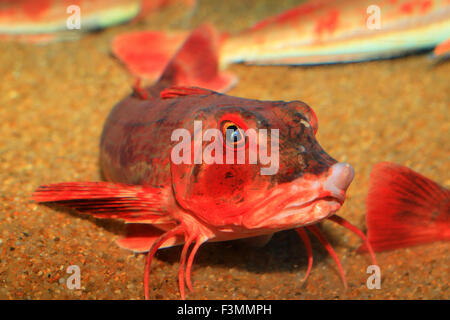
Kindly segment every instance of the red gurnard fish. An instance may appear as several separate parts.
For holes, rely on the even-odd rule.
[[[369,241],[375,251],[382,251],[442,240],[450,240],[450,191],[427,178],[406,167],[387,162],[382,162],[375,165],[371,173],[369,190],[366,204],[367,210],[366,221]],[[359,249],[366,250],[364,245]]]
[[[80,35],[76,31],[84,32],[106,28],[117,24],[124,23],[133,19],[140,19],[145,15],[176,2],[192,7],[196,0],[0,0],[0,39],[42,43],[58,40],[66,40],[75,39]],[[79,7],[80,23],[80,30],[68,30],[67,21],[75,11],[70,7],[75,5]]]
[[[310,230],[326,248],[337,264],[345,286],[346,282],[342,267],[334,251],[317,226],[320,221],[329,219],[353,231],[371,248],[363,233],[344,219],[334,214],[343,205],[346,190],[353,179],[353,169],[349,164],[337,162],[321,148],[315,137],[319,125],[311,107],[300,101],[261,101],[228,96],[211,90],[194,87],[169,87],[183,70],[178,68],[179,60],[195,51],[199,63],[212,64],[207,60],[216,59],[204,40],[210,38],[212,30],[207,26],[201,26],[191,35],[155,85],[144,88],[136,86],[134,93],[117,104],[110,113],[103,128],[100,145],[100,165],[107,182],[73,182],[44,185],[36,190],[33,197],[36,202],[54,202],[100,218],[119,219],[128,224],[127,236],[118,240],[119,246],[138,252],[149,251],[145,271],[145,297],[149,299],[149,274],[152,258],[159,248],[184,244],[180,259],[179,286],[181,297],[185,299],[185,283],[192,290],[190,273],[194,257],[201,244],[208,241],[220,241],[269,235],[281,230],[296,229],[306,246],[309,257],[306,278],[312,267],[312,251],[306,229]],[[269,142],[272,155],[275,151],[272,142],[277,137],[267,133],[274,128],[278,129],[279,150],[276,171],[271,174],[261,174],[268,162],[258,163],[226,161],[226,150],[234,160],[242,149],[250,157],[250,144],[257,143],[259,152],[267,151]],[[207,161],[207,156],[196,163],[196,150],[206,154],[209,144],[197,140],[198,129],[194,132],[194,120],[201,121],[202,130],[216,129],[225,134],[218,137],[219,149],[214,149],[214,155],[221,150],[224,163]],[[177,143],[172,140],[174,130],[183,128],[195,139],[187,144],[195,154],[188,154],[189,161],[175,162],[171,156]],[[267,144],[263,144],[261,138],[252,141],[246,133],[250,128],[260,131],[266,129]],[[374,264],[376,259],[371,251]]]
[[[241,63],[271,65],[306,65],[355,62],[396,57],[412,52],[431,49],[450,38],[450,2],[445,0],[320,0],[311,1],[264,20],[249,29],[231,36],[223,35],[219,52],[219,64],[222,69],[232,63]],[[188,36],[187,32],[140,31],[118,35],[113,42],[112,52],[135,74],[155,80],[159,77],[172,56]],[[435,56],[442,58],[449,48],[448,44],[435,51]],[[156,58],[157,64],[148,62]]]

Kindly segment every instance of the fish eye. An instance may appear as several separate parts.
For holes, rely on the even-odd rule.
[[[222,134],[224,135],[226,143],[229,146],[239,147],[245,144],[246,141],[245,136],[244,130],[241,128],[235,123],[231,121],[223,121],[222,125],[221,126],[222,130]]]

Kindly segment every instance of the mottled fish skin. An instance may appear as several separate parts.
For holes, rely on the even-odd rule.
[[[253,64],[279,64],[300,65],[363,61],[395,57],[410,52],[433,48],[450,37],[450,2],[446,0],[363,0],[359,1],[345,0],[326,0],[322,1],[311,1],[283,13],[260,22],[252,28],[228,39],[221,50],[221,65],[225,66],[231,63],[242,62]],[[367,27],[367,19],[370,15],[366,10],[373,5],[380,7],[381,29],[371,29]]]

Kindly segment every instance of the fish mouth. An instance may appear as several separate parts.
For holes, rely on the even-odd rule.
[[[307,207],[314,204],[316,202],[321,200],[331,202],[338,202],[341,206],[345,200],[345,193],[348,187],[352,181],[354,176],[354,172],[352,167],[346,163],[337,163],[330,168],[330,174],[323,183],[322,191],[320,192],[318,196],[308,201],[292,202],[285,206],[284,210],[289,209],[295,208],[299,209]]]
[[[253,228],[267,228],[280,230],[294,228],[308,225],[316,223],[332,215],[341,208],[345,200],[346,195],[346,191],[353,179],[354,174],[353,169],[349,164],[343,163],[335,163],[328,171],[326,175],[319,177],[303,177],[293,182],[283,191],[291,195],[277,208],[277,213],[266,212],[261,215],[257,215],[251,224]]]
[[[283,210],[302,209],[312,206],[316,203],[320,201],[326,202],[328,203],[333,202],[338,203],[341,207],[345,200],[345,196],[340,196],[342,195],[336,196],[329,195],[327,196],[318,197],[314,199],[300,204],[296,203],[292,203],[286,206]]]
[[[320,196],[311,200],[304,202],[294,202],[287,205],[283,210],[300,209],[306,208],[313,205],[315,203],[319,201],[332,202],[338,202],[341,207],[345,200],[345,193],[343,194],[332,194]]]
[[[292,227],[299,227],[315,223],[330,216],[340,209],[346,197],[338,196],[328,195],[318,197],[300,204],[298,203],[293,203],[289,204],[281,210],[281,212],[274,217],[274,220],[283,221],[285,225],[290,223],[288,222],[292,220]]]
[[[328,175],[322,185],[322,189],[317,196],[310,200],[295,202],[295,201],[288,204],[284,207],[280,215],[276,215],[280,218],[287,218],[291,215],[302,217],[302,216],[306,218],[300,220],[300,225],[305,225],[317,222],[335,213],[344,203],[346,196],[346,191],[353,179],[354,175],[354,170],[348,163],[336,163],[331,167]]]

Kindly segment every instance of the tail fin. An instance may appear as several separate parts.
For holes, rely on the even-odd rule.
[[[375,165],[371,173],[369,191],[366,203],[367,211],[366,220],[368,231],[368,240],[375,251],[382,251],[440,240],[450,240],[450,191],[427,178],[406,167],[387,162],[382,162]],[[363,245],[360,250],[367,250]]]
[[[203,25],[195,29],[186,39],[186,33],[146,32],[136,32],[117,36],[113,43],[113,53],[127,66],[130,71],[139,76],[153,80],[159,79],[159,83],[166,87],[173,86],[191,86],[202,87],[221,92],[228,90],[236,83],[236,78],[232,73],[219,71],[218,52],[222,38],[211,25]]]

